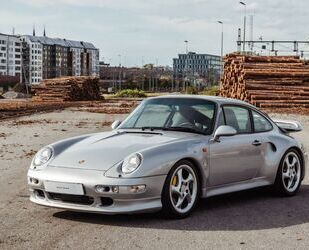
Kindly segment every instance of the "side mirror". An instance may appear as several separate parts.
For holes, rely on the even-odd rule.
[[[230,126],[223,125],[221,126],[220,126],[216,129],[213,140],[219,142],[220,140],[218,139],[222,136],[233,136],[237,134],[237,132],[234,128]]]
[[[120,127],[118,126],[122,123],[120,122],[122,121],[116,120],[112,123],[111,127],[113,130],[117,128],[118,127]]]

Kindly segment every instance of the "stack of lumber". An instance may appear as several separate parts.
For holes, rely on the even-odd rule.
[[[234,98],[246,101],[258,107],[266,109],[287,109],[292,108],[309,109],[309,65],[306,65],[305,61],[301,60],[296,56],[254,56],[242,55],[234,53],[226,56],[224,66],[224,73],[220,90],[220,95],[226,97]]]
[[[99,79],[95,77],[80,76],[82,77],[67,77],[43,80],[38,86],[33,85],[32,90],[35,95],[32,100],[39,101],[54,101],[58,102],[69,101],[97,100],[102,99],[99,89],[98,84]]]

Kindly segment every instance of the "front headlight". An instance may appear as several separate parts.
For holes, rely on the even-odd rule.
[[[53,149],[50,147],[46,147],[42,149],[35,155],[33,162],[33,164],[35,167],[44,165],[45,164],[50,160],[53,154]]]
[[[122,169],[121,167],[122,172],[126,174],[131,173],[137,169],[141,164],[142,160],[142,158],[141,154],[135,153],[137,154],[133,154],[124,159],[124,160],[122,164]]]

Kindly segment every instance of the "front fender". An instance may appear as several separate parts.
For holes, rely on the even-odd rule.
[[[133,178],[146,177],[160,175],[167,175],[176,162],[182,159],[193,159],[195,164],[199,167],[201,171],[206,171],[208,168],[208,160],[207,155],[203,151],[203,147],[208,149],[208,140],[207,139],[203,140],[192,140],[176,142],[165,144],[146,149],[140,152],[143,156],[143,160],[141,166],[137,170],[132,173],[128,174],[123,174],[121,171],[121,163],[117,164],[106,172],[105,175],[109,177],[114,177]],[[209,151],[204,149],[204,151],[210,152]]]

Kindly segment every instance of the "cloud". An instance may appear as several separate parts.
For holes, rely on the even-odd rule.
[[[117,62],[117,53],[126,54],[127,62],[135,64],[136,60],[141,61],[140,57],[151,58],[159,57],[161,62],[171,63],[171,59],[184,49],[183,40],[190,40],[190,49],[200,52],[220,54],[220,36],[221,28],[217,23],[218,19],[224,21],[224,40],[225,52],[230,52],[236,50],[237,28],[243,26],[243,18],[244,10],[237,0],[110,0],[12,0],[3,2],[0,11],[1,18],[0,31],[6,30],[10,31],[12,26],[17,26],[16,30],[24,33],[31,32],[33,22],[41,26],[46,23],[48,32],[53,36],[64,37],[92,41],[102,49],[101,54],[108,58],[112,58]],[[307,14],[309,7],[309,1],[283,0],[245,0],[247,5],[247,15],[254,15],[254,40],[261,36],[265,39],[274,40],[278,39],[289,40],[306,39],[309,35],[306,30],[309,25]],[[246,28],[249,29],[249,17]]]

